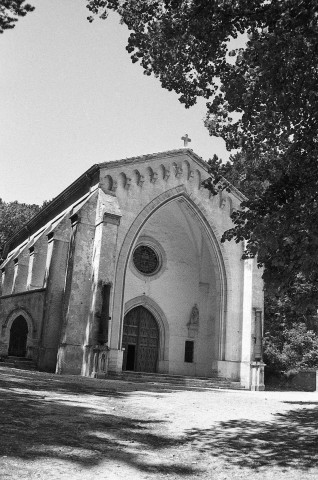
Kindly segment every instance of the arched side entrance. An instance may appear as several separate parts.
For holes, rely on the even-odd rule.
[[[27,348],[28,326],[27,322],[23,316],[19,315],[13,322],[11,326],[8,355],[11,356],[26,357]]]
[[[146,372],[157,372],[159,353],[159,329],[156,320],[150,311],[140,305],[128,311],[124,318],[123,333],[122,348],[124,349],[123,370]]]
[[[5,355],[16,355],[13,353],[8,353],[12,351],[11,347],[11,343],[14,342],[15,333],[15,329],[19,330],[19,323],[23,330],[25,335],[25,329],[26,331],[26,352],[22,355],[18,354],[18,356],[25,356],[28,358],[36,358],[37,341],[36,334],[36,328],[32,317],[30,313],[24,308],[19,307],[13,310],[7,317],[4,323],[0,332],[0,345],[2,345],[1,353]],[[22,321],[15,322],[21,317]]]

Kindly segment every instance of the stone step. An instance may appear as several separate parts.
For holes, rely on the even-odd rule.
[[[153,379],[151,380],[147,379],[123,377],[119,377],[116,379],[127,381],[134,383],[147,383],[150,385],[154,385],[169,386],[174,388],[183,389],[225,389],[244,390],[244,389],[239,382],[233,382],[229,381],[225,382],[224,381],[204,382],[196,382],[195,380],[191,381],[183,382],[164,381],[163,379],[157,380]]]
[[[0,366],[4,367],[21,369],[26,370],[36,370],[36,365],[34,361],[30,359],[23,357],[9,356],[2,359],[0,357]]]
[[[223,381],[228,382],[229,380],[223,377],[219,377],[216,375],[209,377],[198,377],[200,376],[193,377],[189,376],[161,373],[135,372],[136,371],[124,371],[118,374],[110,373],[110,375],[118,376],[122,376],[120,377],[126,376],[130,378],[134,377],[148,381],[152,379],[159,381],[161,380],[166,381],[185,383],[188,381],[194,381],[194,380],[198,382],[202,381],[204,382],[208,381],[212,382],[219,381]]]
[[[212,389],[231,389],[244,390],[244,387],[241,386],[240,382],[232,381],[222,377],[193,377],[178,375],[149,373],[145,372],[135,372],[125,371],[117,374],[109,373],[108,376],[114,379],[135,382],[147,383],[151,384],[172,385],[175,387],[189,389],[193,388]]]

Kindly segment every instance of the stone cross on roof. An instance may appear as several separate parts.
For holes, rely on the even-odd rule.
[[[188,134],[184,135],[186,136],[181,137],[181,140],[185,141],[184,142],[184,147],[187,147],[189,142],[191,142],[191,140],[188,136]]]

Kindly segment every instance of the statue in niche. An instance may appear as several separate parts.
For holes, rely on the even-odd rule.
[[[191,311],[189,322],[187,323],[188,331],[188,336],[191,338],[193,338],[197,332],[198,331],[199,323],[199,309],[197,303],[196,305],[196,302]]]
[[[198,325],[199,321],[199,310],[197,305],[196,303],[192,309],[190,318],[190,322],[188,322],[192,325]]]

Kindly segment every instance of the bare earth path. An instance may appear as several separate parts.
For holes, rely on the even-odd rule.
[[[286,392],[188,391],[129,383],[70,376],[59,376],[0,367],[0,479],[43,479],[47,480],[64,479],[76,480],[105,479],[169,479],[258,480],[280,479],[318,479],[318,393]]]

